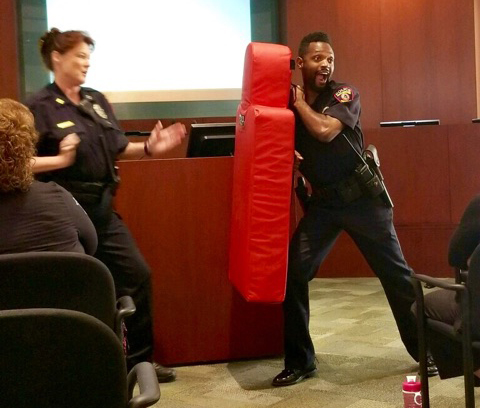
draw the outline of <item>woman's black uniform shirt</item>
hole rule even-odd
[[[110,126],[102,126],[69,100],[55,83],[52,83],[33,96],[27,103],[35,118],[35,125],[39,133],[38,156],[54,156],[58,154],[60,141],[67,135],[71,133],[76,133],[82,141],[78,145],[75,163],[70,167],[40,174],[38,178],[43,181],[58,180],[97,182],[102,181],[110,181],[110,171],[101,142],[99,135],[104,134],[112,164],[118,155],[126,148],[128,141],[119,126],[110,105],[103,94],[90,88],[81,88],[81,98],[88,98],[97,106],[96,113],[103,119],[110,123]]]

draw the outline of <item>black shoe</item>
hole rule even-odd
[[[272,386],[287,386],[291,385],[296,384],[305,379],[312,376],[316,372],[316,368],[314,365],[304,370],[294,369],[285,369],[274,378],[272,382]]]
[[[427,354],[427,376],[430,377],[435,377],[437,374],[438,376],[438,369],[434,359],[433,358],[431,354]],[[420,371],[419,370],[418,375],[420,375]]]
[[[435,362],[433,358],[429,353],[427,356],[427,376],[429,377],[433,377],[438,375],[439,374],[438,369]],[[419,373],[418,373],[419,375],[421,374]]]
[[[433,377],[438,375],[439,374],[438,369],[434,360],[432,356],[428,354],[427,359],[427,373],[428,377]]]
[[[165,367],[155,362],[152,363],[152,364],[155,370],[157,377],[159,383],[165,383],[175,381],[176,377],[176,373],[174,369]]]

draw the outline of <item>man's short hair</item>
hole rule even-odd
[[[307,35],[301,40],[298,52],[299,57],[303,57],[306,53],[310,43],[315,42],[323,42],[332,45],[329,36],[325,32],[317,31],[319,32],[314,32]]]

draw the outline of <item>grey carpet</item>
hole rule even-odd
[[[409,356],[403,347],[381,286],[377,278],[343,278],[339,279],[316,279],[310,284],[311,302],[311,333],[316,347],[318,372],[316,376],[293,386],[281,388],[271,387],[270,382],[275,375],[284,368],[282,358],[179,367],[177,382],[161,385],[162,397],[155,407],[189,408],[200,407],[272,407],[375,408],[403,408],[402,383],[406,375],[416,374],[417,365]],[[431,408],[459,408],[464,406],[463,378],[458,378],[442,381],[437,377],[430,380]]]

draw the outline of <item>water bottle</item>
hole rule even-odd
[[[416,378],[416,376],[406,376],[407,381],[403,383],[403,388],[404,408],[422,408],[421,384]]]

